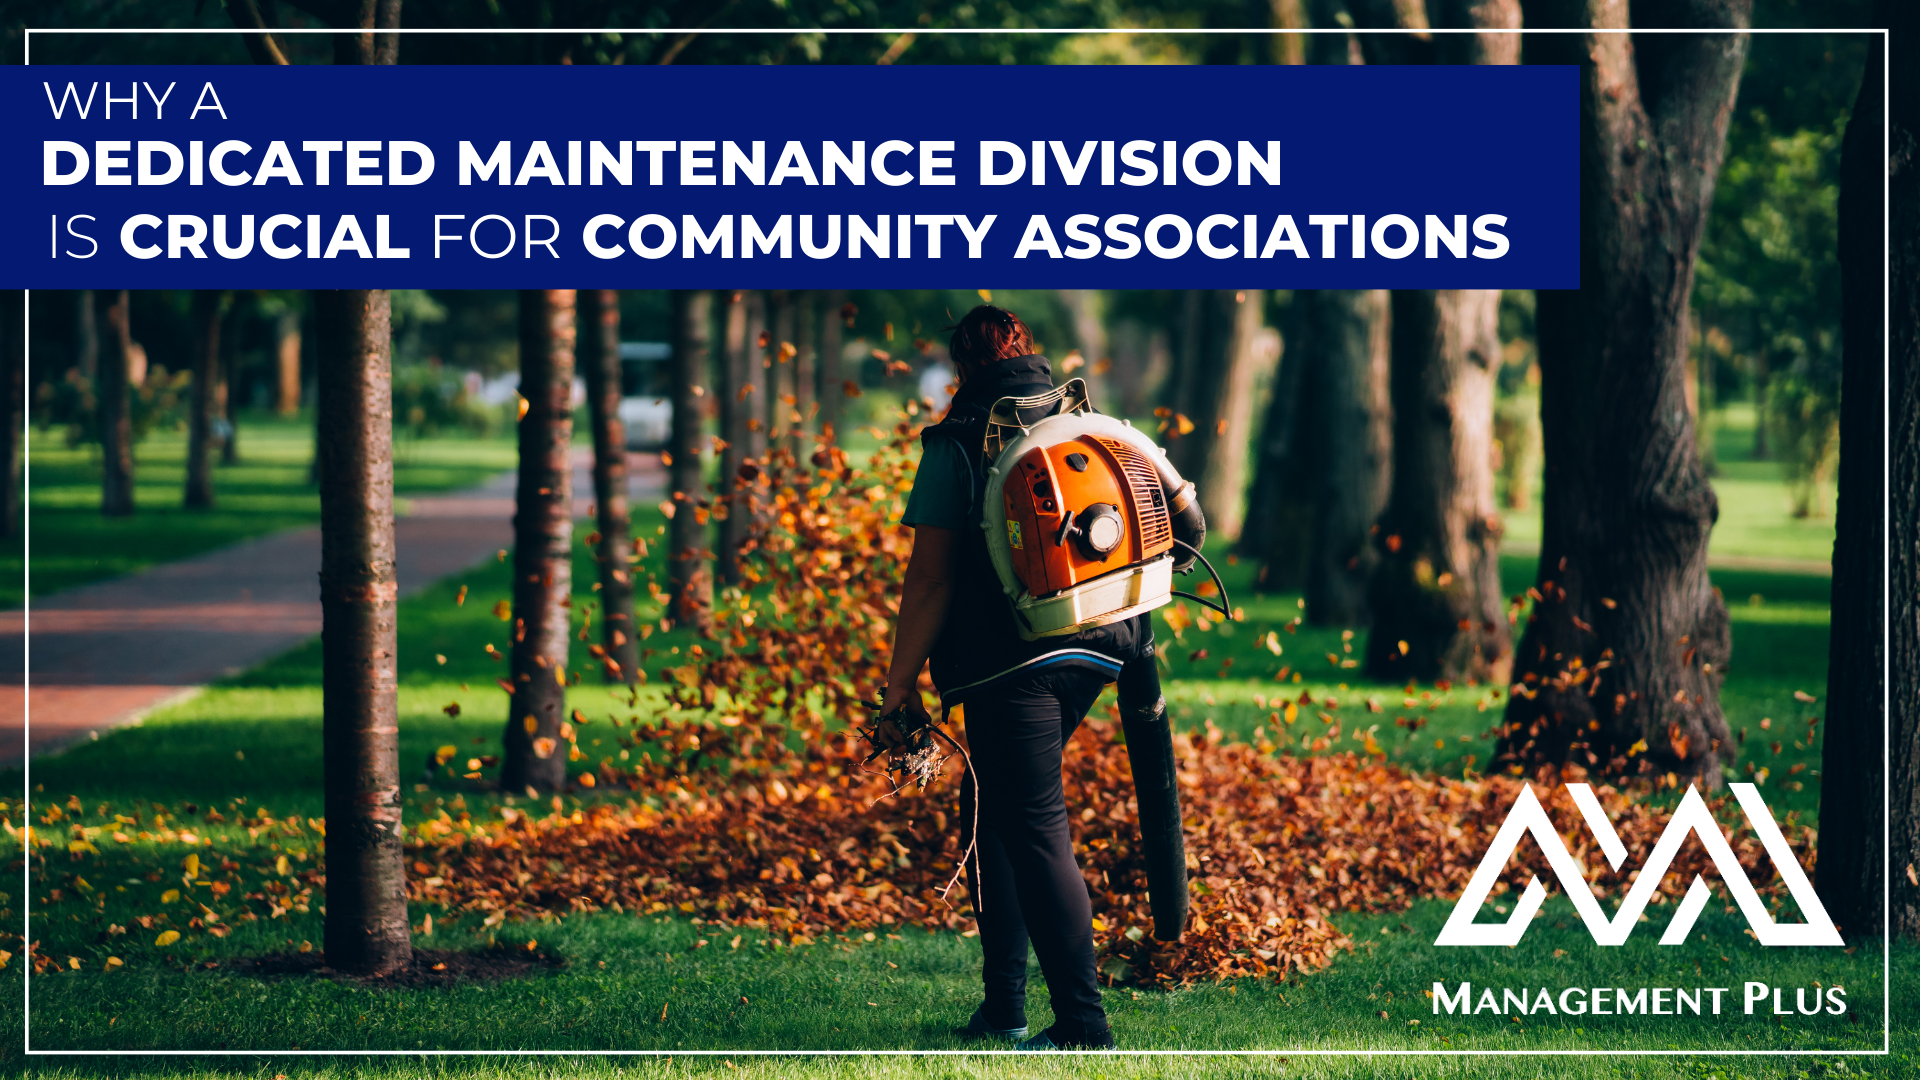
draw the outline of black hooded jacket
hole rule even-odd
[[[1152,647],[1148,614],[1073,634],[1026,641],[1019,636],[1011,604],[991,563],[982,526],[989,465],[982,452],[990,406],[1001,397],[1038,395],[1053,389],[1049,362],[1042,356],[1007,359],[984,367],[961,386],[945,420],[922,431],[923,446],[937,439],[953,440],[972,472],[968,522],[957,539],[952,597],[946,622],[931,654],[931,677],[949,707],[998,684],[1044,670],[1078,667],[1116,678],[1122,666]]]

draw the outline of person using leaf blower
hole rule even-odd
[[[927,662],[944,711],[964,704],[971,782],[962,782],[961,820],[969,835],[968,878],[984,954],[984,1000],[960,1034],[1018,1040],[1019,1049],[1101,1049],[1115,1046],[1098,990],[1089,892],[1074,855],[1061,775],[1063,747],[1108,683],[1117,682],[1123,726],[1135,781],[1156,938],[1177,941],[1187,917],[1187,883],[1170,727],[1159,684],[1149,612],[1173,597],[1172,576],[1199,562],[1205,527],[1192,484],[1180,479],[1159,447],[1127,423],[1094,412],[1082,379],[1056,387],[1027,327],[1009,311],[983,304],[953,326],[950,349],[961,383],[947,417],[922,433],[923,455],[902,521],[915,530],[885,693],[868,737],[882,750],[927,755],[934,728],[916,686]],[[1038,956],[1055,1015],[1053,1025],[1029,1039],[1025,1008],[1028,945]]]

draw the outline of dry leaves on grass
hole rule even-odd
[[[1398,911],[1419,897],[1458,895],[1523,783],[1507,777],[1455,780],[1418,776],[1362,755],[1277,758],[1225,740],[1180,738],[1177,744],[1194,897],[1189,932],[1175,947],[1153,943],[1127,755],[1110,721],[1095,719],[1069,744],[1065,773],[1076,844],[1093,899],[1103,972],[1112,980],[1151,983],[1284,974],[1321,968],[1351,943],[1328,918],[1342,911]],[[886,785],[822,777],[820,783],[697,786],[690,777],[656,791],[667,809],[651,810],[638,799],[537,816],[508,809],[503,820],[426,827],[411,850],[411,899],[483,914],[488,924],[555,911],[676,912],[720,923],[752,926],[801,945],[822,934],[903,924],[949,929],[970,928],[963,892],[939,898],[959,856],[955,765],[945,784],[865,807]],[[1609,874],[1563,787],[1535,788],[1603,896],[1624,889],[1625,878]],[[1666,817],[1604,785],[1596,789],[1637,867],[1659,837]],[[1690,844],[1662,882],[1658,903],[1677,903],[1696,873],[1716,876],[1703,849]],[[1505,874],[1503,889],[1521,889],[1532,873],[1554,881],[1536,847],[1527,842]],[[1729,837],[1744,866],[1757,871],[1766,862],[1759,842],[1744,826]],[[1801,829],[1794,844],[1805,862],[1812,834]]]

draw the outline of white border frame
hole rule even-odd
[[[1891,1054],[1891,775],[1891,685],[1882,673],[1883,754],[1883,1046],[1877,1050],[1438,1050],[1404,1049],[1143,1050],[1055,1051],[1081,1057],[1570,1057],[1738,1057],[1887,1056]],[[910,1057],[1029,1056],[1011,1049],[916,1050],[255,1050],[35,1050],[31,1045],[31,841],[23,832],[23,1014],[23,1053],[27,1056],[312,1056],[384,1057],[388,1056],[757,1057]],[[1649,28],[1566,28],[1383,30],[1336,28],[1277,30],[1271,28],[1163,29],[1034,29],[901,27],[897,28],[736,28],[684,31],[680,33],[772,36],[814,32],[833,35],[1004,35],[1165,34],[1169,35],[1388,34],[1678,34],[1705,33],[1878,35],[1883,56],[1882,158],[1890,161],[1890,30],[1885,28]],[[1883,454],[1882,663],[1890,656],[1890,509],[1891,392],[1883,394]],[[30,745],[31,601],[23,587],[23,828],[30,827],[31,761]],[[406,28],[372,31],[384,34],[575,34],[672,32],[667,28],[590,27],[586,28]],[[1890,182],[1883,182],[1882,385],[1890,383]],[[30,581],[31,543],[29,412],[24,381],[21,421],[23,556],[23,583]],[[36,31],[46,35],[185,34],[232,35],[263,32],[236,28],[182,28],[47,28]],[[23,290],[23,364],[30,362],[31,290]],[[275,35],[350,33],[326,27],[265,30]],[[31,66],[32,27],[23,33],[23,66]]]

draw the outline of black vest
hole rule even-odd
[[[989,410],[1000,397],[1037,395],[1053,389],[1050,367],[1045,357],[1029,356],[1001,361],[983,368],[961,387],[945,420],[922,431],[923,447],[940,438],[956,443],[972,474],[967,524],[958,536],[950,609],[931,656],[931,674],[945,704],[952,705],[1003,683],[1046,671],[1080,667],[1116,679],[1121,666],[1151,646],[1149,614],[1074,634],[1025,641],[1020,638],[1012,608],[991,562],[982,527],[989,466],[982,453]]]

